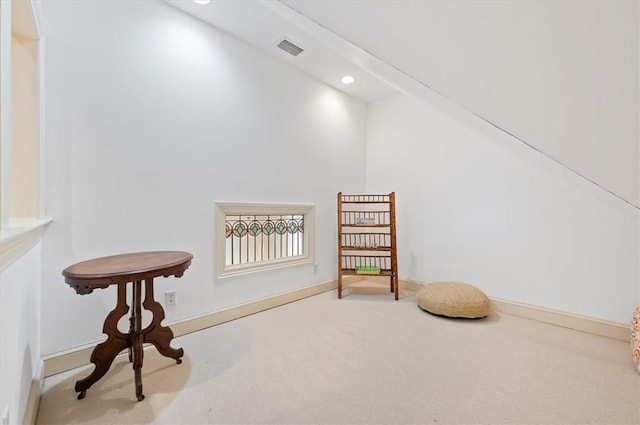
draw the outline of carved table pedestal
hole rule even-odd
[[[163,356],[173,358],[179,364],[184,353],[183,348],[175,349],[169,345],[174,336],[170,328],[160,325],[165,316],[162,305],[154,299],[153,278],[160,276],[170,276],[181,277],[189,266],[193,257],[191,253],[176,251],[156,251],[125,254],[99,258],[78,263],[66,268],[62,273],[65,277],[65,282],[75,289],[77,293],[82,295],[91,293],[95,288],[106,288],[111,285],[117,285],[117,306],[107,315],[102,330],[108,336],[107,340],[97,345],[92,353],[90,361],[95,364],[95,368],[89,376],[76,382],[75,387],[79,399],[84,398],[88,389],[108,371],[116,355],[127,348],[135,374],[136,396],[139,401],[143,400],[141,372],[143,361],[143,343],[152,343]],[[118,321],[130,311],[130,325],[128,334],[118,330]],[[142,330],[142,315],[143,307],[154,315],[150,324]],[[127,303],[126,289],[128,283],[132,283],[131,308]],[[144,301],[141,300],[144,281]]]

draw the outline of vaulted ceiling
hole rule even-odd
[[[380,75],[365,64],[364,56],[377,59],[404,78],[408,78],[455,103],[630,203],[638,205],[639,179],[638,166],[639,88],[639,2],[592,1],[522,2],[499,1],[295,0],[243,2],[215,0],[206,8],[188,1],[168,0],[172,4],[330,84],[365,101],[375,100],[394,92],[394,78]],[[306,49],[296,59],[274,47],[283,35],[291,38]],[[357,75],[356,83],[346,88],[337,81],[346,73]],[[354,48],[338,51],[332,48],[337,37]]]
[[[353,62],[351,58],[346,57],[325,45],[322,41],[312,36],[305,30],[278,13],[276,9],[267,7],[269,3],[257,1],[214,1],[206,5],[200,5],[188,0],[165,0],[170,4],[207,23],[298,69],[338,89],[367,102],[381,98],[395,92],[392,87]],[[304,49],[303,53],[295,57],[278,48],[277,44],[285,38]],[[341,76],[352,75],[356,77],[355,84],[345,85],[340,82]],[[278,2],[270,2],[282,7],[289,9]]]

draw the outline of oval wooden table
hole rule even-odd
[[[141,372],[143,361],[143,343],[152,343],[163,356],[173,358],[179,365],[184,354],[183,348],[175,349],[170,346],[173,334],[170,328],[160,325],[165,316],[162,305],[154,299],[153,279],[159,276],[170,276],[181,277],[190,265],[193,257],[191,253],[178,251],[155,251],[124,254],[93,259],[75,264],[63,270],[65,282],[75,289],[77,293],[83,295],[91,293],[94,289],[117,285],[117,305],[107,316],[104,322],[103,331],[108,336],[107,340],[97,345],[92,353],[90,361],[95,364],[95,368],[89,376],[76,382],[75,387],[79,399],[84,398],[88,389],[108,371],[114,359],[121,351],[128,349],[129,361],[133,363],[137,401],[143,401]],[[129,333],[120,332],[117,326],[119,320],[130,311],[131,312]],[[153,314],[152,322],[142,330],[142,307]],[[132,282],[132,306],[127,305],[126,288]],[[143,280],[145,297],[142,303],[142,284]]]

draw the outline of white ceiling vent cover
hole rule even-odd
[[[277,44],[277,47],[281,49],[294,56],[298,56],[300,53],[304,51],[303,49],[292,42],[290,41],[285,38]]]

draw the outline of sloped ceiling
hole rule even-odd
[[[292,66],[340,90],[365,102],[372,101],[396,92],[396,90],[347,58],[334,51],[268,7],[263,2],[255,1],[217,0],[205,5],[200,5],[188,0],[164,0],[169,4],[199,19]],[[305,50],[295,57],[275,47],[285,37]],[[341,76],[352,75],[357,79],[353,84],[347,85],[340,83]]]
[[[639,19],[638,2],[608,1],[484,1],[282,0],[285,4],[334,33],[480,116],[630,203],[638,206],[638,139]]]
[[[395,92],[393,78],[383,78],[364,64],[367,56],[382,62],[395,72],[416,82],[480,117],[637,208],[640,193],[639,154],[639,63],[640,59],[639,6],[637,1],[499,1],[477,0],[440,1],[404,0],[271,0],[247,1],[214,0],[204,7],[187,0],[164,1],[365,102],[374,101]],[[305,52],[295,58],[274,47],[285,36],[305,47]],[[347,73],[355,74],[358,82],[350,86],[341,85],[338,78]],[[332,49],[337,39],[354,47],[347,49]]]

